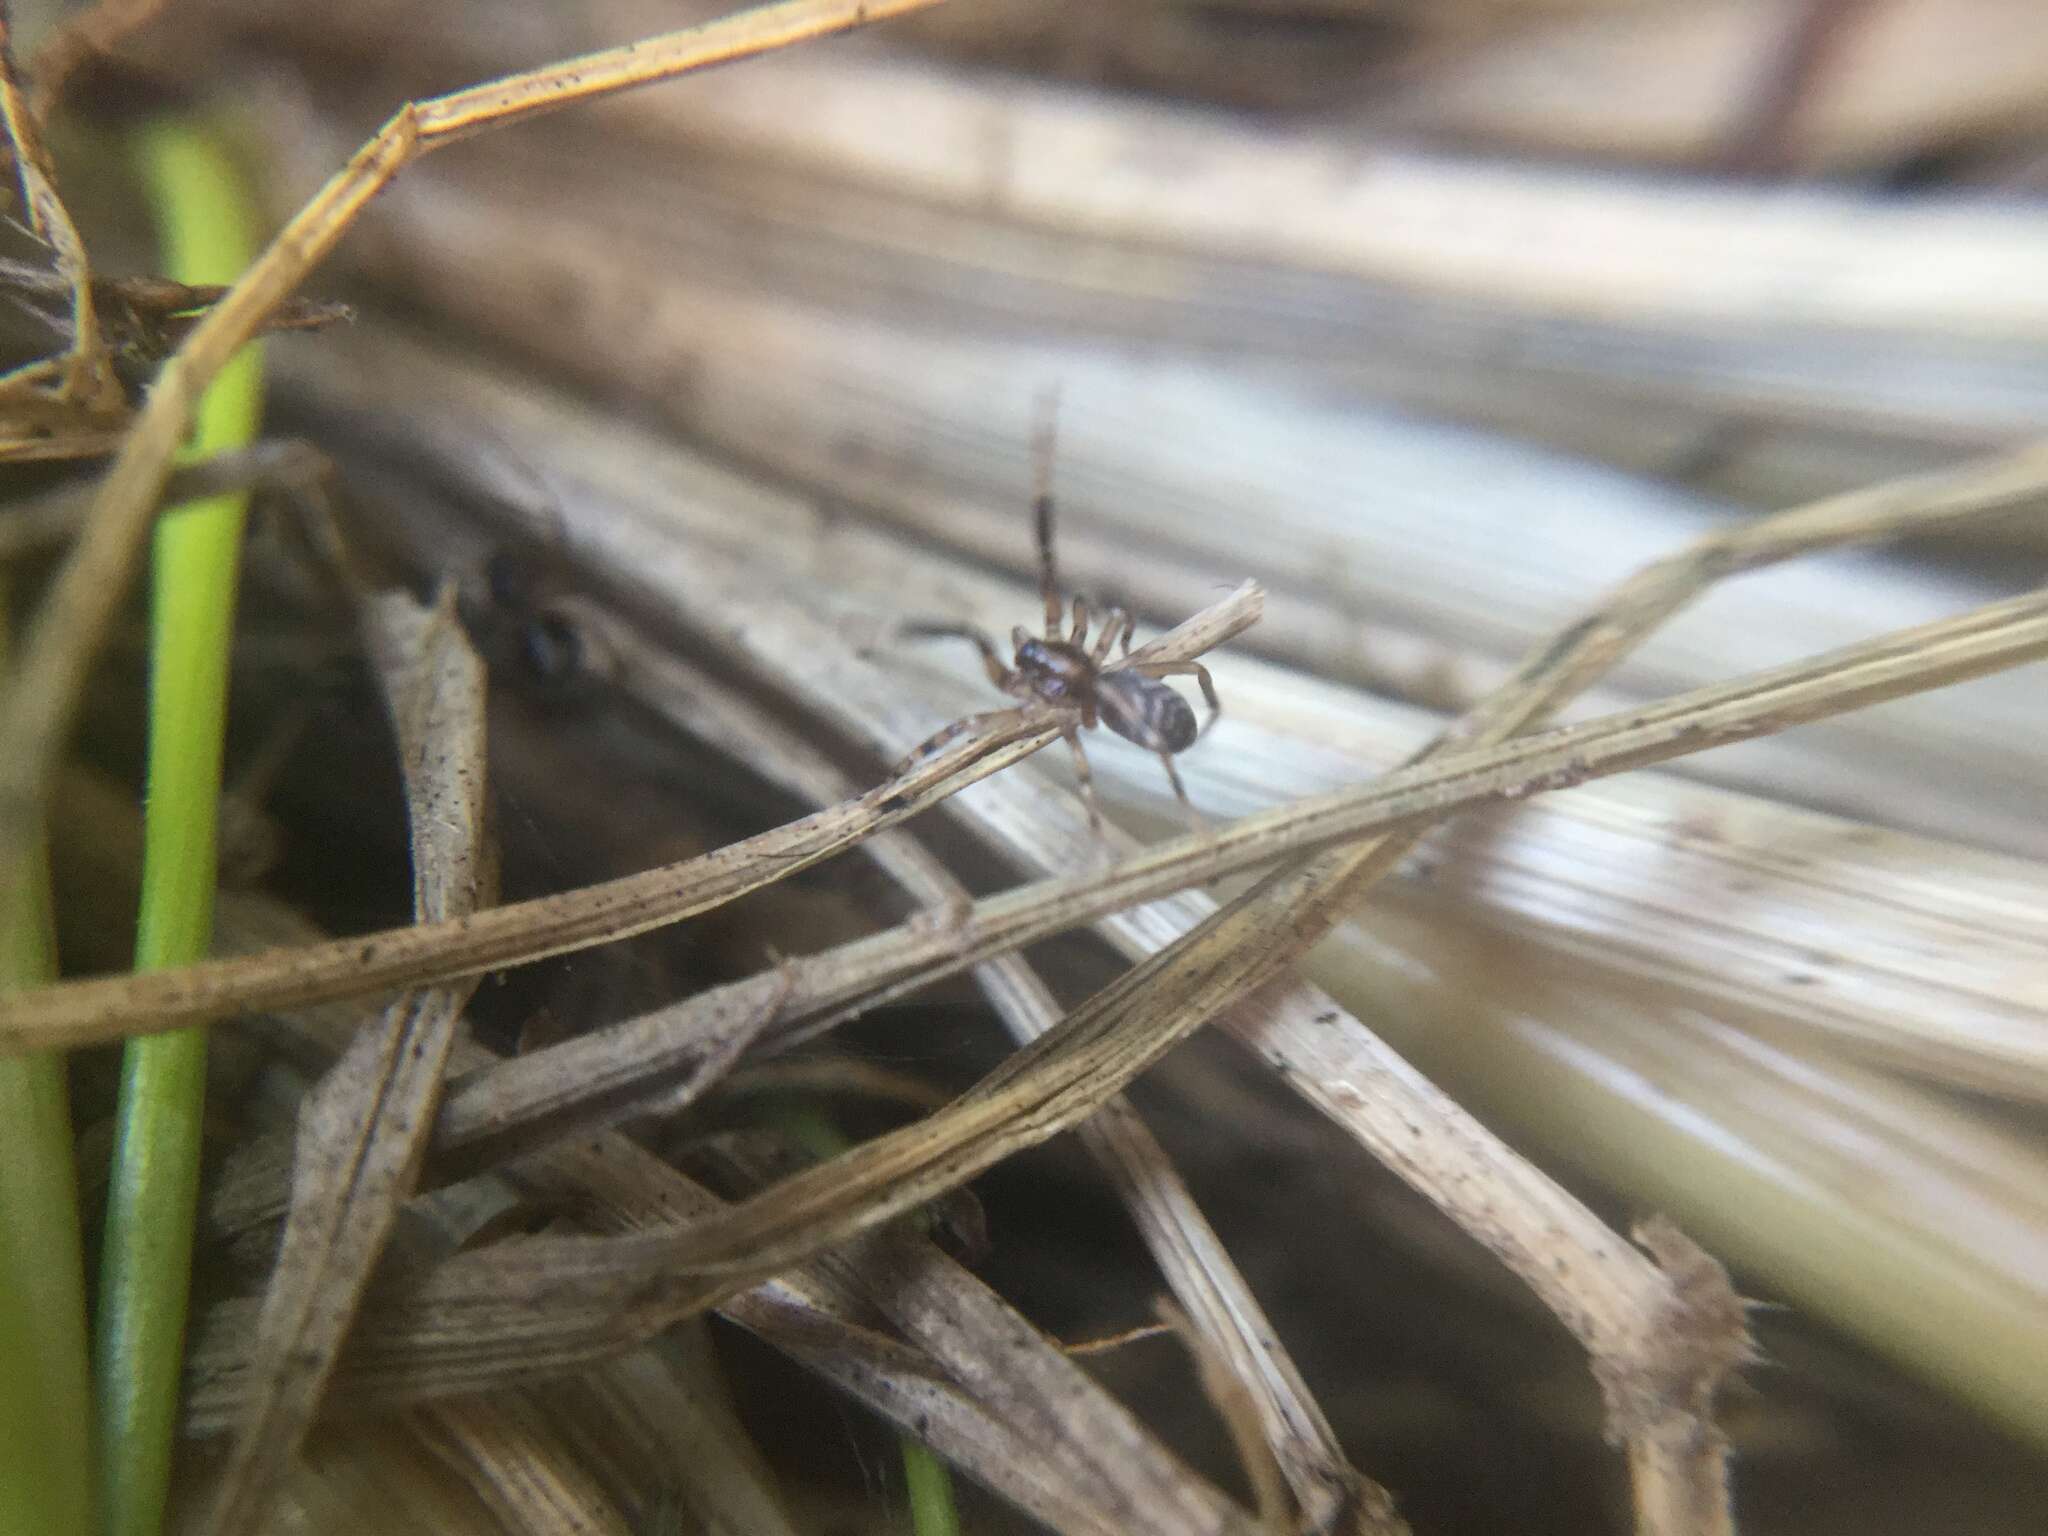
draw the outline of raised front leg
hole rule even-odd
[[[1099,839],[1104,839],[1105,819],[1095,790],[1091,767],[1080,739],[1078,729],[1069,726],[1062,734],[1073,754],[1080,793],[1088,814],[1092,833]]]
[[[1034,449],[1034,522],[1039,563],[1040,587],[1045,617],[1045,639],[1061,639],[1062,617],[1054,543],[1054,505],[1051,487],[1058,394],[1049,391],[1041,400]]]
[[[1187,793],[1170,754],[1161,751],[1158,756],[1174,791],[1193,829],[1197,831],[1206,831],[1209,824],[1194,805]]]
[[[955,740],[998,724],[1008,725],[1023,713],[1021,709],[1012,708],[972,715],[952,723],[918,745],[890,770],[892,777],[900,775]]]
[[[962,623],[932,622],[910,622],[900,626],[897,633],[908,638],[941,638],[956,637],[968,640],[977,647],[990,680],[999,690],[1012,691],[1014,676],[991,637],[978,627]]]

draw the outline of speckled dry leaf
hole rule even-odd
[[[381,1029],[361,1033],[302,1105],[295,1148],[291,1205],[258,1322],[250,1406],[216,1491],[208,1528],[218,1536],[259,1530],[286,1467],[313,1422],[326,1381],[424,1155],[459,1015],[474,985],[460,982],[411,992],[387,1008]],[[411,828],[416,910],[423,922],[463,917],[494,896],[495,877],[487,827],[484,671],[447,602],[428,610],[401,592],[367,598],[362,612],[365,646],[380,677],[399,749]],[[451,1434],[442,1443],[467,1444]]]

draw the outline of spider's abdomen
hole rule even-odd
[[[1195,713],[1187,701],[1165,683],[1131,671],[1119,670],[1102,674],[1096,681],[1097,702],[1102,722],[1120,736],[1152,751],[1176,754],[1193,744],[1198,733]]]

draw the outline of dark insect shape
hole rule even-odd
[[[1220,717],[1221,705],[1208,669],[1198,662],[1149,662],[1129,660],[1135,621],[1122,607],[1110,607],[1092,645],[1088,641],[1091,613],[1085,598],[1074,597],[1069,624],[1059,591],[1054,545],[1054,506],[1051,489],[1054,436],[1051,402],[1044,407],[1036,442],[1036,487],[1033,506],[1046,630],[1041,638],[1019,625],[1012,630],[1013,661],[1006,664],[992,638],[978,627],[962,623],[920,622],[903,625],[898,633],[918,637],[960,637],[976,645],[994,686],[1030,705],[1048,706],[1069,716],[1061,731],[1072,752],[1091,825],[1100,835],[1103,819],[1079,730],[1103,725],[1127,740],[1158,755],[1178,799],[1196,825],[1202,824],[1171,759],[1192,745]],[[1192,706],[1161,679],[1171,676],[1194,676],[1211,713],[1198,729]],[[979,715],[952,725],[920,746],[912,756],[920,757],[990,720]]]

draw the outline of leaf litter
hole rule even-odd
[[[1300,1073],[1303,989],[1283,973],[1392,866],[1420,830],[1463,806],[1539,793],[2038,657],[2048,651],[2048,605],[2036,595],[1625,714],[1501,746],[1583,688],[1678,607],[1723,577],[1796,554],[1933,530],[2041,498],[2040,448],[1964,471],[1838,499],[1721,535],[1643,572],[1554,639],[1417,761],[1370,788],[1329,795],[1166,844],[1091,876],[1058,878],[967,906],[908,843],[885,855],[908,888],[959,921],[912,925],[756,979],[726,997],[725,1051],[699,1056],[690,1094],[776,1026],[975,964],[1021,1034],[1045,1032],[948,1108],[725,1208],[698,1191],[692,1225],[671,1229],[679,1176],[658,1163],[642,1171],[663,1197],[635,1208],[662,1224],[635,1236],[532,1239],[453,1256],[420,1279],[374,1288],[339,1379],[401,1400],[522,1378],[603,1357],[715,1302],[761,1323],[794,1303],[780,1272],[852,1240],[853,1262],[895,1244],[915,1267],[937,1262],[902,1233],[869,1230],[1016,1150],[1085,1121],[1171,1044],[1226,1008],[1241,1034],[1527,1280],[1586,1345],[1630,1462],[1641,1530],[1730,1530],[1713,1393],[1748,1353],[1740,1307],[1718,1266],[1666,1224],[1645,1226],[1638,1255],[1429,1088],[1345,1014],[1331,1073]],[[701,1035],[710,1012],[693,999],[612,1064],[611,1097],[587,1090],[573,1109],[479,1106],[488,1081],[601,1061],[624,1037],[491,1068],[459,1044],[454,1028],[471,979],[481,971],[678,919],[858,843],[1051,740],[1044,723],[916,765],[866,796],[802,785],[837,807],[703,860],[488,923],[467,915],[485,890],[480,705],[472,661],[434,641],[416,650],[450,675],[391,684],[413,815],[422,927],[271,959],[167,974],[166,992],[122,995],[98,982],[33,995],[1,1025],[11,1046],[104,1038],[234,1013],[412,987],[307,1103],[280,1261],[254,1339],[213,1326],[195,1364],[195,1412],[259,1409],[216,1507],[216,1529],[247,1529],[311,1419],[377,1255],[431,1145],[562,1173],[593,1148],[629,1159],[641,1155],[613,1136],[570,1150],[558,1141],[677,1100],[676,1066],[644,1043],[678,1028]],[[437,139],[899,8],[794,4],[742,17],[713,43],[685,34],[630,61],[615,55],[404,110],[189,336],[137,425],[0,711],[15,747],[0,758],[0,837],[26,837],[80,677],[134,553],[190,401],[386,179]],[[1288,861],[1047,1030],[1054,1009],[1010,948],[1134,902],[1278,859]],[[9,68],[1,85],[29,212],[71,291],[73,347],[40,373],[4,381],[118,419],[91,277]],[[1138,1491],[1114,1480],[1095,1489],[1126,1519],[1133,1497],[1177,1505],[1197,1530],[1250,1528],[1180,1471]],[[1015,1435],[1057,1395],[978,1403],[982,1435]],[[979,1379],[992,1335],[1014,1325],[994,1314],[932,1379]],[[1285,1470],[1281,1399],[1255,1391],[1233,1424],[1256,1418]],[[882,1286],[907,1334],[939,1337],[904,1298],[920,1288],[899,1270]],[[1081,1529],[1089,1517],[1043,1487],[1023,1497]],[[463,1112],[478,1125],[524,1127],[528,1140],[460,1139]],[[433,1116],[450,1056],[476,1075]],[[443,618],[391,610],[385,620],[423,639]],[[972,1289],[946,1281],[937,1312],[956,1311]],[[847,1325],[814,1296],[806,1327]],[[1377,1097],[1406,1135],[1362,1111]],[[340,975],[344,945],[364,975]],[[449,712],[422,723],[430,696]]]

